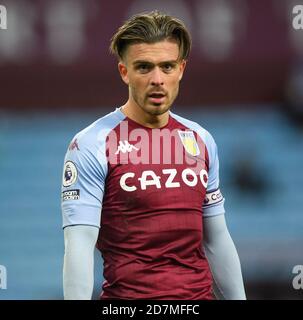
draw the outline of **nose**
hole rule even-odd
[[[159,86],[164,84],[163,81],[163,77],[162,72],[160,68],[156,67],[156,69],[155,67],[151,74],[151,85],[155,86]]]

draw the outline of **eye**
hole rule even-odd
[[[163,65],[162,68],[164,72],[169,72],[173,70],[174,69],[174,65],[170,63],[167,63]]]
[[[149,64],[140,64],[135,68],[141,73],[147,73],[150,69],[151,68]]]

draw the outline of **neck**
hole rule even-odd
[[[154,115],[146,112],[141,108],[137,105],[136,106],[132,104],[130,100],[128,100],[126,104],[125,104],[121,107],[121,111],[129,118],[134,121],[146,127],[153,128],[159,128],[163,127],[168,123],[169,117],[169,113],[168,111],[160,115]]]

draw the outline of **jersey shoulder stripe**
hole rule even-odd
[[[110,131],[114,129],[119,123],[125,119],[125,116],[117,107],[116,110],[100,118],[87,127],[82,130],[76,134],[73,140],[76,139],[89,146],[93,145],[97,143],[99,147],[105,145],[106,138]]]

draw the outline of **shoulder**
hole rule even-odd
[[[125,117],[122,112],[118,108],[116,110],[98,119],[88,126],[77,133],[72,139],[71,144],[76,142],[77,146],[87,147],[91,147],[95,145],[99,146],[105,144],[106,138],[108,135]]]

